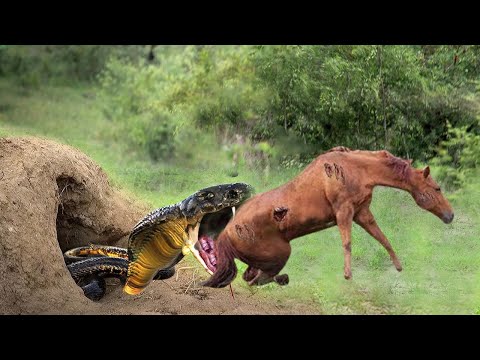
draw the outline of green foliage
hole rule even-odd
[[[283,156],[280,160],[280,165],[282,168],[289,169],[289,168],[296,169],[302,169],[308,165],[313,159],[313,158],[308,156],[297,154],[293,155],[287,156]]]
[[[143,149],[153,161],[172,159],[175,153],[176,145],[176,132],[178,124],[170,113],[163,106],[158,107],[159,97],[155,94],[162,94],[162,81],[164,74],[161,70],[153,66],[146,65],[142,59],[137,62],[112,58],[107,64],[99,79],[103,90],[99,93],[105,115],[114,122],[118,124],[116,136],[134,146]]]
[[[241,133],[246,134],[259,120],[256,115],[263,105],[264,95],[261,90],[255,88],[255,78],[254,69],[248,55],[249,47],[219,47],[207,46],[197,50],[196,59],[191,65],[191,70],[192,77],[189,82],[183,82],[185,97],[173,100],[170,106],[183,106],[184,110],[191,114],[195,124],[202,128],[221,130],[228,128],[241,129]]]
[[[450,190],[454,190],[464,186],[468,178],[471,178],[478,168],[480,160],[480,135],[476,135],[465,127],[455,128],[448,124],[448,131],[446,140],[442,141],[439,146],[437,152],[437,156],[432,160],[432,164],[437,166],[437,176],[446,187]]]
[[[356,148],[375,149],[385,148],[401,156],[424,159],[432,155],[431,148],[445,135],[447,120],[456,126],[474,123],[474,116],[466,101],[457,90],[446,94],[451,88],[428,77],[420,52],[413,47],[402,46],[262,46],[257,48],[255,59],[258,75],[263,85],[273,93],[268,110],[285,129],[296,132],[307,142],[317,144],[324,148],[329,148],[340,144]]]
[[[337,145],[366,149],[386,149],[398,156],[427,161],[434,157],[441,142],[449,137],[448,124],[459,129],[467,127],[470,134],[480,134],[480,127],[476,117],[480,69],[480,47],[463,45],[393,46],[321,46],[305,45],[277,46],[155,46],[153,60],[146,58],[151,46],[98,46],[41,45],[37,46],[1,46],[0,51],[0,75],[11,77],[27,91],[51,83],[67,85],[77,82],[99,81],[101,90],[96,94],[106,117],[112,121],[112,136],[127,143],[132,151],[142,153],[156,162],[182,157],[189,159],[196,156],[190,147],[183,146],[191,138],[200,139],[203,131],[214,137],[209,147],[232,146],[240,137],[249,141],[245,159],[247,167],[253,168],[276,164],[286,167],[299,168],[318,153]],[[442,177],[454,187],[462,183],[462,175],[452,168]],[[254,146],[266,142],[273,152],[267,156]]]
[[[170,117],[169,121],[148,121],[148,128],[163,127],[158,133],[173,132],[178,135],[193,127],[216,135],[216,142],[223,144],[235,142],[237,135],[248,138],[252,144],[266,142],[276,150],[269,158],[284,166],[299,168],[320,151],[339,145],[367,149],[387,149],[399,156],[425,161],[435,156],[435,149],[448,135],[448,122],[454,127],[468,126],[474,132],[480,131],[476,121],[471,86],[475,81],[478,67],[475,47],[467,47],[454,68],[449,67],[447,60],[460,50],[454,46],[433,47],[399,46],[186,46],[182,47],[160,47],[157,51],[157,64],[147,64],[143,58],[126,60],[116,57],[110,59],[100,77],[105,112],[109,118],[127,124],[130,129],[122,132],[128,138],[137,137],[133,143],[143,146],[153,159],[159,159],[152,149],[160,145],[145,147],[143,143],[155,143],[144,129],[143,118]],[[259,165],[260,156],[250,149],[247,163],[252,169]],[[232,175],[238,172],[237,165],[233,165]]]
[[[137,58],[143,55],[144,50],[142,46],[83,45],[35,45],[31,46],[10,46],[0,49],[0,75],[7,76],[15,76],[24,87],[38,87],[47,82],[65,85],[73,82],[92,81],[103,69],[108,58],[115,56],[123,58]]]
[[[480,74],[480,46],[476,45],[438,45],[434,46],[430,45],[421,47],[424,63],[425,61],[425,70],[431,78],[453,88],[465,88],[472,90],[478,82],[478,78]]]
[[[227,48],[215,49],[211,47],[191,47],[172,49],[167,53],[163,52],[158,53],[159,65],[148,65],[143,61],[127,61],[113,57],[107,64],[99,79],[102,86],[101,96],[106,116],[123,124],[129,129],[122,130],[126,138],[136,144],[141,144],[141,135],[146,133],[147,150],[153,160],[159,160],[154,149],[160,143],[151,139],[152,133],[144,131],[144,118],[170,117],[168,121],[148,121],[148,129],[154,129],[157,123],[162,129],[153,130],[154,137],[158,139],[158,134],[168,132],[181,136],[193,127],[216,133],[236,129],[244,133],[258,121],[254,116],[253,110],[261,106],[261,91],[255,91],[251,81],[252,69],[244,55],[244,50],[234,50]],[[162,142],[167,139],[173,140],[172,136],[162,138]],[[172,150],[176,146],[163,144]],[[171,155],[172,151],[160,151]]]
[[[146,146],[148,153],[153,160],[157,161],[160,159],[168,159],[172,157],[175,153],[175,147],[174,130],[167,122],[162,122],[160,126],[156,126],[151,129],[146,135]]]

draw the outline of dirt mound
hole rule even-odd
[[[87,299],[71,277],[63,259],[63,251],[75,247],[92,243],[125,246],[127,237],[133,226],[149,211],[110,187],[106,173],[84,154],[73,148],[47,140],[35,138],[0,138],[0,314],[50,313],[149,314],[290,313],[312,312],[311,307],[293,306],[286,310],[261,300],[260,296],[253,297],[245,290],[240,292],[234,301],[227,290],[198,288],[192,280],[195,276],[195,268],[181,271],[178,278],[154,282],[142,295],[130,296],[123,293],[120,286],[110,286],[106,297],[97,303]]]
[[[0,313],[27,313],[51,311],[55,309],[67,312],[80,312],[89,306],[89,302],[72,279],[63,260],[62,252],[70,248],[91,243],[115,243],[127,236],[132,227],[141,216],[142,212],[110,187],[105,173],[85,155],[73,148],[50,141],[31,138],[7,138],[0,141]]]

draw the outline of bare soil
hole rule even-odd
[[[258,292],[236,289],[233,300],[228,289],[215,289],[199,287],[198,282],[206,277],[196,265],[188,260],[179,264],[178,276],[164,281],[154,281],[141,295],[131,296],[123,293],[121,286],[110,279],[106,296],[99,302],[90,301],[72,279],[63,259],[63,252],[71,248],[92,243],[125,246],[128,235],[133,226],[150,210],[110,186],[107,176],[99,166],[84,154],[74,148],[48,140],[29,137],[0,139],[0,314],[7,314],[295,314],[316,313],[316,309],[310,305],[296,303],[288,304],[276,304]]]

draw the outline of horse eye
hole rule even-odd
[[[434,189],[436,190],[434,191],[441,192],[441,188],[439,187]]]

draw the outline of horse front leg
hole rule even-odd
[[[243,279],[251,285],[259,285],[261,282],[266,284],[265,280],[268,279],[268,283],[269,282],[273,281],[282,286],[289,284],[289,276],[286,274],[277,275],[273,276],[267,276],[260,270],[249,266],[243,275]],[[263,280],[259,279],[262,277]]]
[[[345,207],[336,212],[337,225],[338,225],[342,241],[344,252],[344,276],[346,280],[351,279],[352,275],[351,270],[351,232],[353,217],[354,212],[352,207]]]
[[[369,209],[370,208],[364,208],[358,212],[355,218],[355,222],[359,225],[365,230],[383,246],[387,251],[397,271],[402,271],[402,266],[390,243],[379,227],[375,220],[373,215]]]

